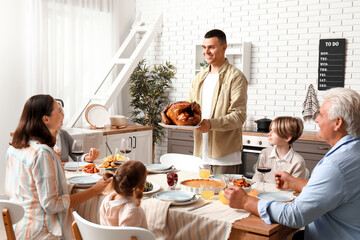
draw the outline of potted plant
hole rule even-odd
[[[199,63],[201,64],[199,64],[201,69],[204,69],[208,67],[210,65],[205,61],[207,60],[203,60],[203,61]]]
[[[166,90],[170,88],[170,84],[172,83],[171,79],[175,78],[175,67],[167,61],[166,64],[154,65],[152,70],[146,65],[146,61],[144,58],[137,66],[130,77],[130,95],[132,99],[130,103],[132,121],[145,126],[153,126],[153,162],[154,160],[154,146],[162,141],[164,134],[163,129],[159,124],[161,121],[161,112],[169,102]]]

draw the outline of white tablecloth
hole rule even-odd
[[[232,225],[235,221],[248,217],[251,214],[243,210],[233,209],[221,203],[218,199],[218,195],[215,195],[210,204],[190,212],[187,210],[194,206],[199,205],[205,201],[202,199],[189,205],[181,206],[172,206],[160,200],[154,199],[149,195],[145,194],[141,205],[146,213],[148,224],[151,231],[155,234],[157,239],[180,239],[184,240],[189,239],[228,239],[231,231]],[[99,196],[81,204],[74,209],[84,218],[95,223],[99,223],[99,209],[104,196]],[[166,174],[148,174],[149,181],[158,183],[161,187],[158,192],[167,190]],[[176,188],[180,189],[180,181],[197,178],[199,174],[185,171],[178,172],[179,182]],[[266,183],[265,186],[266,191],[277,192],[281,190],[276,189],[274,184]],[[262,189],[262,184],[255,183],[253,186],[254,189]],[[68,172],[65,174],[69,177],[77,175],[75,172]],[[85,189],[74,186],[73,193]],[[280,191],[287,194],[292,195],[292,191]],[[99,177],[98,175],[93,175]]]

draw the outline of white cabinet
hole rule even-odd
[[[241,43],[229,43],[227,44],[228,46],[226,51],[225,54],[230,63],[235,66],[243,72],[249,82],[250,82],[251,60],[251,43],[249,42],[245,42]],[[200,63],[204,61],[204,57],[202,53],[203,49],[202,48],[202,44],[198,44],[196,45],[195,46],[195,72],[196,74],[201,71],[200,67]]]
[[[118,134],[106,135],[106,141],[113,154],[116,148],[121,148],[121,142],[123,138],[129,139],[132,144],[132,150],[129,154],[130,159],[141,161],[145,164],[152,164],[152,133],[151,129],[146,131],[141,131],[125,133]],[[111,154],[107,148],[107,155]]]

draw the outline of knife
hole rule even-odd
[[[206,202],[200,205],[192,207],[193,208],[188,209],[188,211],[192,211],[202,207],[206,205],[212,203],[210,201],[208,202]]]

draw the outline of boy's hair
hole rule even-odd
[[[278,117],[273,120],[270,125],[270,129],[271,131],[273,125],[274,127],[274,131],[279,137],[284,138],[292,137],[290,141],[289,140],[289,144],[291,144],[295,141],[302,135],[303,131],[303,121],[299,118],[297,117],[283,116],[282,117]]]
[[[209,31],[205,34],[204,38],[208,38],[217,37],[221,45],[227,44],[226,36],[224,32],[218,29],[214,29]]]
[[[127,197],[134,196],[138,201],[138,205],[140,205],[141,198],[143,197],[143,187],[145,186],[147,175],[147,170],[144,164],[138,161],[132,160],[123,162],[120,167],[116,170],[115,174],[108,172],[104,173],[104,178],[107,179],[112,177],[111,183],[106,190],[109,191],[113,190],[117,193]]]

